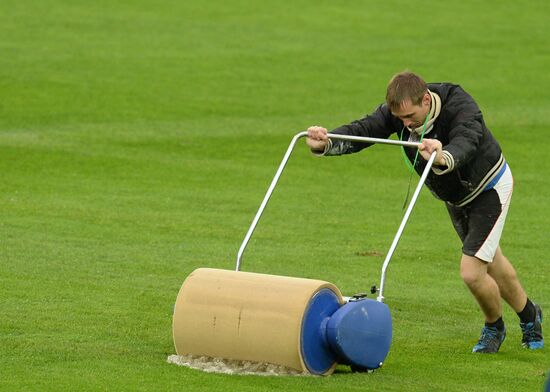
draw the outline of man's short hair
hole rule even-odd
[[[404,102],[410,99],[412,104],[416,105],[420,105],[424,96],[428,91],[426,82],[421,77],[414,73],[408,71],[404,71],[393,76],[389,83],[387,88],[386,101],[390,110],[398,109]]]

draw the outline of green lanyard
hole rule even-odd
[[[401,151],[408,169],[409,167],[410,174],[407,192],[403,205],[402,209],[403,211],[406,207],[410,194],[411,185],[414,168],[416,164],[419,154],[418,148],[412,165],[405,151],[404,146],[401,146]],[[425,119],[420,137],[419,142],[422,142],[425,133],[427,128],[427,124],[429,116],[429,112]],[[400,136],[400,140],[402,140],[404,128],[403,128]]]

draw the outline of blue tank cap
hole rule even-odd
[[[368,370],[380,368],[389,351],[392,338],[392,320],[388,306],[381,302],[365,298],[357,301],[347,303],[340,307],[329,319],[326,326],[326,335],[328,343],[338,358],[338,362],[347,364],[358,370]]]

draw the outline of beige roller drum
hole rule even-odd
[[[301,371],[307,371],[300,349],[301,330],[303,316],[312,297],[322,289],[332,290],[342,304],[344,302],[338,288],[330,283],[318,280],[296,278],[227,270],[200,268],[191,273],[184,282],[177,297],[173,320],[174,342],[178,355],[203,355],[211,357],[272,363],[289,367]],[[335,365],[326,373],[333,372]]]

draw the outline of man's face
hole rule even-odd
[[[392,111],[393,115],[403,121],[404,125],[408,127],[413,129],[422,126],[429,112],[430,108],[431,96],[427,92],[421,101],[420,105],[413,105],[410,99],[403,102],[399,108]]]

